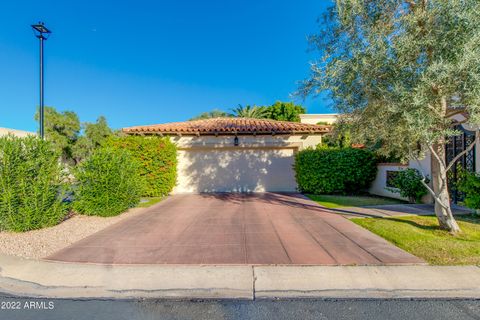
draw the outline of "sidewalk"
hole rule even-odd
[[[277,266],[233,265],[229,266],[141,265],[109,265],[64,263],[24,259],[0,254],[0,291],[19,296],[54,298],[88,298],[123,299],[151,298],[168,299],[241,299],[304,298],[480,298],[480,268],[475,266],[453,267],[427,266]]]
[[[380,205],[376,206],[354,207],[330,208],[326,210],[345,216],[347,218],[378,217],[389,217],[411,215],[434,215],[434,204],[393,204],[391,205]],[[462,206],[452,205],[452,211],[454,215],[470,214],[471,210]]]

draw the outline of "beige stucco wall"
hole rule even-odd
[[[173,191],[175,193],[224,192],[255,192],[276,191],[291,192],[296,191],[296,185],[293,168],[294,154],[299,150],[309,147],[313,147],[321,142],[321,135],[269,135],[267,136],[239,136],[239,145],[234,147],[234,136],[178,136],[172,137],[172,141],[176,143],[178,148],[178,173],[177,184]]]
[[[376,195],[404,200],[408,201],[408,199],[400,196],[400,194],[388,190],[386,185],[387,179],[387,171],[400,171],[404,170],[408,168],[415,168],[422,172],[425,175],[429,175],[429,171],[427,172],[422,171],[422,170],[418,164],[414,165],[411,161],[409,164],[389,163],[381,163],[377,165],[377,175],[370,188],[369,193]],[[433,199],[428,193],[422,199],[422,203],[432,203]],[[420,161],[422,164],[422,168],[424,163],[430,162],[430,158],[426,157]],[[430,166],[427,167],[430,168]]]
[[[0,128],[0,136],[4,136],[10,134],[15,136],[18,137],[34,136],[37,135],[33,132],[30,132],[21,130],[5,128]]]
[[[336,122],[337,120],[338,114],[302,114],[301,113],[300,118],[301,123],[310,124],[316,124],[320,122],[325,122],[328,124],[332,124]]]
[[[408,200],[399,195],[398,193],[392,192],[388,190],[386,185],[387,177],[387,171],[401,171],[407,169],[408,165],[399,164],[391,163],[382,163],[377,165],[377,174],[375,179],[371,185],[370,190],[369,188],[369,193],[376,195],[393,198],[404,200]]]

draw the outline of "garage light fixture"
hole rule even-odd
[[[238,136],[235,136],[234,141],[234,146],[238,146],[239,145],[239,141]]]

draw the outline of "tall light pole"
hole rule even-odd
[[[40,131],[40,135],[41,139],[44,139],[44,74],[43,51],[43,46],[44,40],[46,40],[51,33],[51,31],[45,27],[43,22],[39,22],[38,24],[31,25],[34,31],[35,36],[40,40],[40,108],[39,113]]]

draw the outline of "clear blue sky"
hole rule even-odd
[[[117,128],[127,126],[185,120],[199,113],[216,108],[228,110],[240,104],[268,105],[278,100],[288,101],[298,82],[308,75],[309,61],[317,57],[316,53],[308,52],[307,36],[318,30],[316,20],[331,2],[314,0],[212,0],[196,1],[192,0],[82,1],[18,1],[0,2],[0,126],[35,131],[38,127],[33,117],[38,101],[38,42],[29,26],[42,19],[53,32],[45,47],[46,75],[45,104],[61,110],[74,110],[83,121],[93,121],[100,115],[106,116],[111,126]],[[300,101],[312,113],[331,112],[322,98]]]

